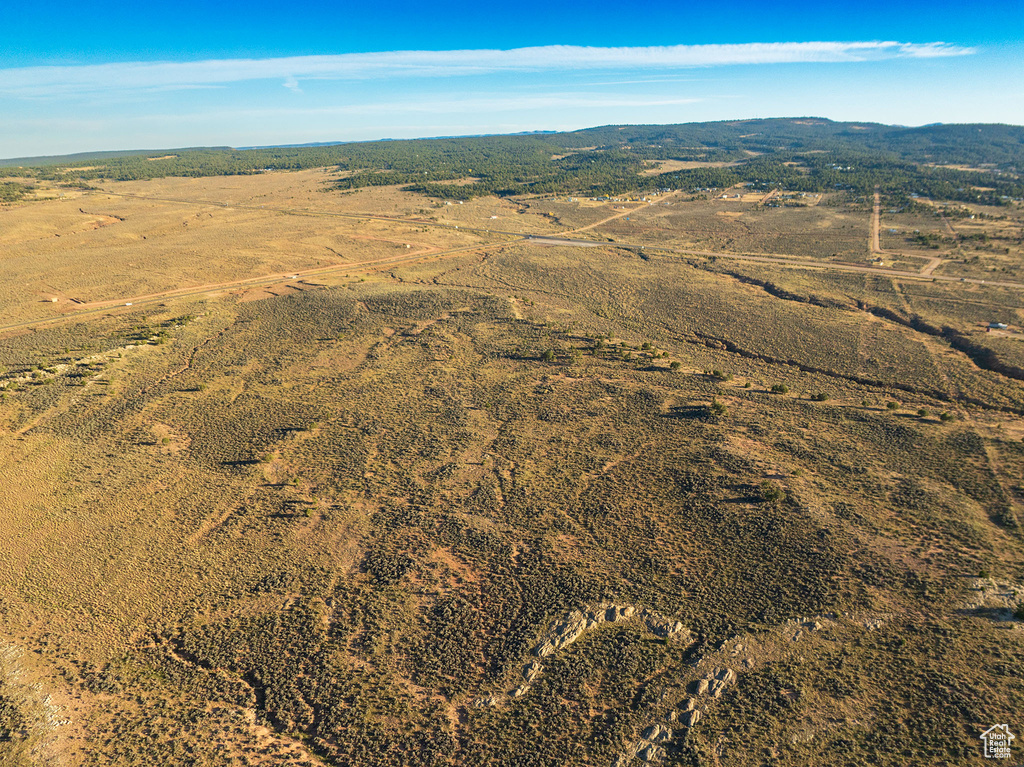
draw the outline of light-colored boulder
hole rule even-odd
[[[666,617],[652,611],[644,610],[643,616],[646,626],[650,632],[662,638],[667,638],[683,631],[685,628],[681,622]]]
[[[587,618],[578,611],[573,611],[566,619],[556,624],[548,635],[548,639],[555,649],[561,649],[575,641],[587,629]]]
[[[522,675],[527,682],[533,682],[536,677],[543,671],[543,665],[534,659],[525,665],[522,670]]]
[[[647,744],[638,754],[639,758],[648,763],[660,760],[663,756],[664,750],[654,744]]]
[[[655,741],[661,732],[662,728],[660,724],[653,724],[645,728],[641,734],[644,739],[652,741]]]

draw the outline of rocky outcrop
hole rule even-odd
[[[581,610],[573,610],[563,618],[555,622],[534,647],[532,652],[538,658],[550,657],[575,642],[588,631],[606,624],[615,624],[636,619],[642,620],[646,629],[652,634],[663,639],[672,638],[686,642],[692,641],[692,633],[680,622],[655,611],[626,604],[601,603]],[[515,699],[524,696],[545,668],[538,659],[534,659],[524,665],[520,673],[525,682],[509,692],[508,697]],[[490,695],[477,699],[473,704],[478,707],[497,705],[506,696]]]
[[[582,611],[574,610],[565,618],[555,623],[534,649],[535,654],[541,657],[546,657],[574,642],[588,630],[605,623],[613,623],[628,620],[641,613],[653,634],[666,637],[683,629],[682,624],[671,620],[645,609],[639,612],[633,605],[600,604]]]
[[[731,669],[725,668],[718,671],[711,683],[709,691],[712,697],[719,698],[724,691],[726,687],[736,681],[736,673]]]
[[[522,675],[527,683],[532,683],[543,670],[544,668],[542,664],[535,660],[533,660],[525,665],[522,670]]]
[[[666,638],[685,632],[689,634],[681,622],[673,620],[654,612],[644,609],[641,614],[648,630],[657,637]]]
[[[637,752],[637,756],[645,762],[653,762],[662,760],[666,754],[664,748],[652,743],[648,743]]]
[[[671,739],[673,733],[672,729],[664,725],[658,724],[654,724],[647,727],[642,733],[642,738],[653,743],[660,743]]]
[[[588,626],[588,621],[593,620],[595,625],[603,620],[597,621],[595,617],[587,616],[577,611],[573,611],[568,617],[556,623],[548,633],[535,648],[534,652],[540,657],[546,657],[567,646],[575,641],[581,636]]]
[[[969,580],[967,598],[962,606],[964,610],[975,611],[985,611],[993,619],[1003,621],[1014,621],[1014,615],[1017,609],[1024,604],[1024,587],[1008,581],[998,581],[993,578],[978,578]]]
[[[676,684],[672,684],[650,698],[648,722],[620,752],[611,767],[636,767],[638,760],[652,764],[675,753],[683,754],[693,745],[685,734],[699,725],[738,680],[740,675],[774,659],[789,657],[793,652],[790,642],[820,642],[819,635],[827,638],[845,628],[873,629],[893,616],[861,615],[828,613],[822,615],[793,617],[770,631],[763,631],[711,642],[688,655],[687,664],[692,671]],[[1012,616],[1016,606],[1024,602],[1024,587],[979,579],[970,583],[971,601],[963,607],[998,606],[1000,615]],[[1024,622],[1007,617],[1013,624],[1010,629],[1024,631]],[[639,609],[636,616],[647,620],[647,612]]]
[[[684,729],[691,729],[701,720],[703,711],[698,706],[703,700],[703,708],[722,695],[726,688],[737,681],[737,673],[729,667],[717,667],[697,679],[692,681],[688,688],[693,695],[681,700],[677,706],[665,714],[665,723],[653,723],[642,730],[639,740],[629,745],[613,764],[613,767],[626,767],[635,757],[650,763],[661,761],[666,755],[665,746],[675,737],[677,730],[670,725],[677,723]]]
[[[534,649],[535,654],[540,657],[546,657],[576,641],[588,630],[605,623],[615,623],[632,619],[636,617],[642,619],[648,631],[662,639],[682,635],[688,638],[691,634],[682,623],[646,608],[638,609],[631,605],[600,604],[582,611],[574,610],[565,618],[555,623]]]

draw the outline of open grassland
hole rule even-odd
[[[1024,623],[1012,618],[1024,583],[1024,379],[1013,374],[1017,339],[983,333],[989,317],[1021,321],[1019,289],[686,256],[650,245],[550,246],[478,230],[496,214],[524,223],[512,231],[566,233],[617,216],[623,203],[482,198],[451,207],[389,188],[322,194],[309,173],[113,184],[79,199],[14,206],[0,213],[20,221],[0,268],[18,276],[5,299],[10,317],[43,317],[24,285],[77,271],[92,301],[326,264],[315,281],[277,281],[77,317],[0,337],[0,635],[0,757],[10,765],[613,765],[635,760],[681,765],[982,764],[978,733],[1023,711]],[[697,242],[700,222],[726,220],[707,200],[637,209],[652,222],[629,240]],[[869,211],[817,207],[764,210],[762,216],[828,216],[868,253]],[[85,228],[48,250],[26,251],[46,225]],[[793,217],[786,254],[804,259],[832,256],[801,243]],[[632,214],[582,232],[592,243],[634,224]],[[772,241],[756,227],[729,247],[752,252]],[[128,258],[163,264],[146,278],[123,276]],[[359,198],[368,203],[358,219],[321,215]],[[316,215],[283,214],[290,192]],[[380,221],[400,197],[409,221]],[[79,207],[118,221],[94,229]],[[659,213],[696,210],[690,223]]]
[[[684,170],[691,170],[697,168],[713,168],[730,167],[735,165],[735,163],[720,161],[667,160],[655,160],[650,162],[648,167],[643,172],[644,175],[655,175],[662,174]]]
[[[1005,279],[1020,280],[1024,272],[1024,210],[1019,206],[997,207],[936,202],[925,200],[900,209],[882,209],[881,246],[889,254],[905,254],[920,258],[942,260],[933,273],[941,275],[998,280]]]
[[[58,316],[92,304],[273,275],[285,277],[295,273],[366,262],[420,257],[484,242],[480,235],[458,228],[458,224],[426,227],[413,219],[403,223],[358,216],[337,216],[294,208],[263,208],[246,203],[238,208],[216,186],[189,200],[167,197],[181,191],[154,189],[152,200],[124,190],[113,196],[98,192],[78,198],[0,207],[0,264],[6,276],[0,291],[0,307],[7,323]]]
[[[294,173],[280,172],[263,173],[257,176],[217,177],[210,179],[170,178],[131,182],[104,182],[101,187],[110,191],[149,199],[195,201],[200,200],[227,207],[327,214],[371,215],[394,219],[408,219],[470,227],[543,232],[558,230],[551,218],[514,200],[490,197],[474,200],[440,201],[402,190],[400,186],[366,187],[339,192],[330,185],[341,175],[319,169]]]
[[[640,208],[633,214],[601,229],[600,235],[631,242],[695,249],[772,254],[796,254],[817,259],[842,260],[866,263],[868,259],[869,221],[861,205],[797,205],[770,208],[759,203],[765,194],[749,195],[743,187],[725,190],[728,200],[705,194],[696,199],[685,197],[661,201],[652,206]]]

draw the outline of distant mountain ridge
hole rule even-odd
[[[74,185],[89,185],[94,180],[130,181],[167,177],[202,177],[239,175],[333,167],[339,174],[324,182],[340,191],[377,186],[396,186],[440,200],[465,200],[480,196],[551,195],[610,196],[647,193],[668,188],[700,193],[739,185],[814,193],[841,192],[863,198],[876,190],[895,203],[921,196],[970,203],[1005,205],[1024,198],[1024,127],[1003,125],[941,125],[910,128],[862,122],[835,122],[814,116],[664,125],[609,125],[569,132],[337,143],[248,149],[208,148],[119,153],[93,153],[49,160],[35,167],[12,169],[7,174]],[[24,193],[23,184],[10,185],[5,196],[15,198]]]
[[[476,138],[498,136],[550,135],[560,133],[557,131],[541,130],[523,131],[506,134],[495,134],[491,133],[477,134],[450,135],[423,137],[416,139],[405,139],[383,138],[376,140],[382,142],[417,140],[433,140],[467,138]],[[324,142],[312,142],[293,144],[259,145],[239,147],[234,147],[236,151],[255,150],[281,149],[336,146],[357,143],[368,143],[364,141],[326,141]]]
[[[169,149],[112,150],[106,151],[83,152],[64,155],[49,155],[0,159],[0,167],[36,167],[50,165],[62,165],[137,156],[154,156],[199,151],[222,151],[232,149],[226,146],[216,146],[214,147],[193,147]]]
[[[913,162],[983,162],[993,164],[1010,163],[1024,169],[1024,126],[1000,124],[935,124],[917,127],[905,127],[866,122],[834,122],[823,117],[755,119],[669,125],[605,126],[557,135],[581,138],[583,147],[595,139],[637,141],[672,140],[680,144],[690,142],[694,146],[731,146],[752,150],[851,150],[887,151]]]
[[[655,125],[607,125],[566,132],[533,131],[510,134],[482,134],[411,139],[382,139],[375,141],[335,141],[236,148],[223,146],[168,149],[99,151],[60,155],[0,159],[0,167],[33,167],[80,164],[144,156],[153,157],[172,154],[228,152],[233,153],[297,152],[322,150],[337,147],[440,141],[468,141],[486,139],[540,140],[568,149],[597,145],[602,148],[623,147],[638,143],[667,142],[672,145],[720,150],[777,151],[781,149],[809,151],[860,150],[889,152],[909,161],[954,164],[984,163],[1024,169],[1024,126],[997,124],[933,124],[917,127],[906,127],[867,122],[838,122],[816,117],[794,117]]]

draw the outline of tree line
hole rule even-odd
[[[394,184],[439,199],[468,199],[479,195],[572,194],[599,196],[649,192],[662,188],[696,191],[723,189],[737,184],[810,192],[846,191],[861,197],[878,188],[891,200],[905,202],[914,196],[996,205],[1024,196],[1024,127],[990,125],[902,128],[866,123],[836,123],[818,119],[776,119],[661,126],[609,126],[566,133],[364,142],[318,146],[261,148],[242,150],[221,148],[177,150],[172,154],[138,153],[41,166],[21,173],[58,182],[86,184],[94,179],[137,180],[171,176],[245,175],[271,171],[334,167],[339,175],[331,184],[339,190]],[[660,159],[729,163],[649,175],[642,173]]]

